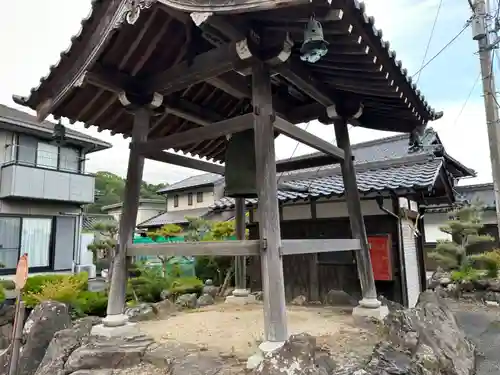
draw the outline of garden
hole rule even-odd
[[[128,269],[128,282],[126,296],[127,306],[130,311],[135,307],[156,304],[166,300],[177,304],[181,307],[195,307],[214,303],[217,296],[225,294],[230,286],[234,270],[233,257],[222,257],[214,256],[197,257],[194,262],[183,262],[183,257],[159,257],[138,258]],[[105,317],[108,299],[108,290],[93,291],[89,289],[89,280],[86,272],[72,275],[52,274],[29,276],[22,296],[27,308],[31,311],[38,303],[51,300],[67,304],[73,317],[94,316]],[[167,241],[175,237],[191,241],[226,240],[234,236],[234,221],[222,222],[211,222],[197,218],[189,218],[189,224],[186,230],[176,225],[168,225],[147,234],[149,241]],[[95,263],[110,264],[116,244],[117,229],[114,224],[98,223],[94,229],[100,234],[89,247],[93,254]],[[9,280],[0,280],[0,303],[14,294],[15,284]],[[213,284],[222,286],[216,288]]]
[[[495,239],[489,235],[481,233],[483,228],[482,219],[482,208],[478,203],[461,207],[452,212],[449,221],[439,230],[450,235],[451,240],[438,241],[436,248],[427,254],[427,258],[439,267],[429,281],[429,287],[448,297],[473,299],[489,304],[496,305],[500,303],[500,281],[499,277],[500,265],[500,249],[495,248]]]

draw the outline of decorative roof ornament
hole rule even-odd
[[[300,51],[301,53],[301,60],[311,63],[315,63],[328,53],[328,42],[324,39],[323,28],[320,22],[316,20],[314,14],[309,20],[307,24],[306,28],[304,32],[304,41]]]
[[[125,14],[125,19],[128,24],[133,25],[136,23],[139,18],[141,11],[142,10],[150,8],[156,1],[157,0],[130,0],[128,5],[128,9]]]
[[[55,143],[59,145],[64,143],[65,141],[66,129],[64,125],[62,123],[60,119],[59,119],[58,123],[54,125],[53,134],[52,133],[52,138]]]
[[[421,126],[414,129],[410,135],[409,142],[409,147],[408,152],[411,153],[421,151],[423,148],[423,139],[425,132],[425,126]]]

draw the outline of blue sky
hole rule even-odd
[[[71,0],[71,8],[65,0],[25,0],[6,2],[3,7],[5,16],[0,24],[0,50],[11,52],[2,54],[0,61],[0,103],[15,106],[11,99],[13,93],[27,95],[31,87],[37,85],[40,77],[47,73],[50,65],[56,62],[61,51],[67,48],[72,35],[78,31],[81,19],[86,16],[90,7],[90,0]],[[459,118],[458,115],[479,73],[479,62],[476,54],[477,48],[469,28],[458,39],[427,67],[422,72],[418,86],[434,108],[446,112],[443,119],[429,125],[436,129],[450,154],[478,172],[478,178],[468,182],[483,182],[491,180],[491,172],[481,86],[479,82]],[[367,13],[375,18],[376,27],[383,30],[384,39],[390,41],[392,48],[409,72],[416,72],[420,67],[440,0],[366,0]],[[451,39],[460,31],[471,14],[467,0],[444,0],[427,57],[431,58]],[[75,129],[111,142],[115,148],[91,156],[87,164],[89,171],[105,170],[124,175],[126,170],[128,149],[128,142],[118,135],[113,137],[107,132],[98,133],[95,129],[86,129],[80,124],[74,124]],[[175,181],[198,172],[155,162],[147,161],[145,169],[145,179],[151,182]],[[383,137],[389,134],[354,127],[351,131],[352,142],[359,142]],[[278,158],[290,157],[296,145],[294,141],[279,137],[276,144]],[[312,122],[308,130],[326,139],[334,140],[332,128]],[[305,146],[299,146],[294,155],[298,155],[311,151]]]

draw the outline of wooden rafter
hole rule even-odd
[[[224,174],[224,166],[212,163],[205,162],[200,160],[162,151],[148,152],[143,154],[144,157],[148,159],[166,163],[184,167],[212,173],[222,175]]]
[[[141,153],[156,151],[166,150],[171,148],[175,148],[187,145],[204,140],[212,139],[249,129],[253,127],[253,114],[246,114],[206,126],[178,133],[165,137],[149,141],[132,144],[131,148],[136,150]]]
[[[76,60],[65,76],[51,91],[57,94],[53,97],[49,97],[37,107],[37,119],[41,121],[45,120],[47,116],[55,111],[56,109],[70,93],[72,88],[80,81],[87,71],[97,59],[102,51],[105,44],[112,32],[116,30],[116,26],[123,20],[124,11],[128,5],[128,0],[111,0],[106,3],[107,5],[105,12],[101,15],[101,20],[94,30],[89,38],[89,42],[85,46],[79,54],[85,58]]]
[[[229,71],[249,66],[251,62],[250,58],[243,60],[238,54],[237,43],[233,42],[211,50],[195,57],[190,65],[187,61],[180,63],[170,69],[147,80],[145,87],[152,92],[157,92],[163,95],[167,95],[181,90],[195,84],[220,75]]]

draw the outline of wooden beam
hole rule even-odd
[[[131,149],[134,149],[141,153],[145,153],[153,151],[160,151],[172,148],[176,148],[205,140],[214,139],[223,136],[249,129],[253,127],[253,113],[244,115],[225,120],[203,127],[193,129],[150,141],[142,142],[131,144]]]
[[[338,147],[306,131],[277,116],[273,126],[283,134],[291,138],[316,149],[317,150],[334,157],[338,160],[344,160],[344,151]]]
[[[167,95],[184,89],[190,86],[204,81],[235,69],[247,68],[252,60],[250,55],[246,58],[242,58],[238,53],[238,42],[233,42],[211,50],[195,57],[191,63],[184,61],[171,68],[164,72],[154,76],[147,81],[145,85],[148,89],[148,91],[161,93],[163,95]]]
[[[319,153],[310,157],[295,157],[289,160],[284,159],[277,161],[276,166],[278,173],[293,171],[310,168],[317,168],[338,163],[339,162],[338,158],[328,155],[321,153],[320,155]]]
[[[260,240],[254,240],[242,241],[236,240],[230,241],[211,241],[176,243],[153,243],[133,244],[127,248],[127,256],[139,256],[150,255],[171,256],[179,255],[186,256],[256,256],[260,254]]]
[[[147,152],[142,155],[148,159],[170,164],[203,171],[212,173],[217,174],[224,175],[225,170],[224,166],[211,163],[200,160],[162,151],[158,151],[154,152]]]
[[[40,105],[37,108],[37,120],[40,122],[46,119],[49,114],[53,113],[69,94],[72,90],[83,78],[86,72],[97,59],[102,51],[107,45],[105,42],[124,20],[124,11],[128,5],[128,0],[111,0],[106,3],[99,22],[94,28],[86,43],[78,54],[84,58],[77,59],[68,70],[65,76],[49,91],[54,94],[49,97],[42,98]]]
[[[341,165],[342,174],[349,217],[352,236],[360,241],[361,250],[356,252],[356,262],[362,291],[363,299],[359,304],[363,307],[371,308],[380,306],[377,299],[377,295],[372,265],[370,255],[370,249],[361,206],[361,202],[356,179],[356,172],[352,156],[352,150],[349,137],[347,120],[337,120],[334,125],[337,144],[345,151],[345,158]]]
[[[133,150],[130,151],[129,157],[126,182],[124,194],[123,211],[119,225],[119,243],[113,257],[109,298],[107,310],[107,318],[103,321],[104,325],[123,325],[126,321],[121,318],[126,301],[127,271],[127,249],[132,243],[133,234],[136,221],[139,204],[139,199],[144,167],[144,157]],[[151,113],[149,109],[143,107],[135,111],[134,116],[134,121],[132,133],[132,143],[143,141],[147,139],[149,130]]]
[[[338,97],[338,93],[332,92],[324,85],[313,78],[305,68],[303,63],[292,58],[283,64],[274,67],[273,69],[290,83],[298,87],[302,91],[316,101],[326,107],[333,105]]]
[[[282,247],[281,251],[283,255],[312,254],[316,253],[329,252],[357,251],[361,249],[359,239],[301,239],[299,240],[282,240]]]
[[[252,87],[255,122],[254,126],[255,136],[256,180],[259,203],[259,236],[262,243],[262,252],[261,256],[264,311],[264,330],[265,336],[264,340],[272,342],[285,342],[288,338],[284,279],[282,257],[280,253],[281,239],[277,193],[277,186],[273,118],[274,114],[272,102],[271,79],[269,67],[259,61],[252,68]]]

